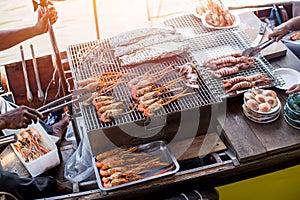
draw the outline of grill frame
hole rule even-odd
[[[75,84],[79,81],[87,78],[100,76],[104,71],[116,71],[131,74],[136,74],[140,75],[146,73],[150,68],[154,69],[153,71],[158,74],[168,66],[175,63],[175,65],[181,65],[187,62],[194,62],[197,66],[197,63],[189,53],[182,54],[179,56],[175,56],[169,59],[162,59],[159,61],[151,62],[134,67],[122,67],[118,61],[114,56],[109,46],[109,39],[101,41],[96,41],[70,46],[68,49],[68,55],[71,59],[71,70],[74,76],[75,88],[79,87]],[[195,90],[197,94],[184,97],[182,97],[175,102],[170,103],[169,105],[165,106],[163,110],[155,114],[156,117],[163,116],[175,112],[182,111],[218,103],[222,102],[218,95],[217,95],[215,86],[208,83],[203,80],[201,74],[204,74],[198,70],[199,77],[198,81],[201,88]],[[145,123],[148,119],[137,110],[128,114],[122,115],[111,122],[105,123],[100,121],[95,110],[94,106],[83,106],[81,103],[80,106],[88,132],[94,130],[117,126],[134,122],[137,123]],[[121,83],[117,85],[112,94],[117,100],[125,101],[127,105],[134,103],[130,97],[131,91],[126,85],[132,77],[128,76],[123,76],[121,82]],[[182,76],[175,70],[165,76],[159,84],[161,85]],[[89,52],[89,56],[82,58],[85,52],[78,56],[74,56],[74,52],[78,53],[78,49],[83,47],[89,47],[96,50]],[[172,86],[172,88],[183,86],[186,82],[180,82],[179,84]],[[101,50],[106,49],[100,56]],[[131,110],[128,106],[127,111]],[[191,88],[189,92],[193,91]]]

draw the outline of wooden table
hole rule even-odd
[[[243,114],[241,107],[243,103],[242,97],[237,97],[228,101],[227,106],[227,111],[225,123],[222,127],[224,130],[224,135],[235,151],[240,162],[245,162],[251,160],[265,157],[274,154],[287,151],[298,148],[300,145],[300,131],[288,125],[285,121],[282,113],[278,120],[272,123],[264,124],[258,124],[247,119]],[[291,51],[286,48],[286,56],[274,56],[278,58],[268,60],[275,67],[285,67],[294,69],[300,72],[300,61]],[[247,19],[249,26],[254,27],[258,18],[253,17],[253,14],[249,13],[245,13],[241,15],[241,20]],[[285,104],[287,96],[284,91],[272,87],[278,93],[282,106],[282,110]],[[274,46],[268,53],[268,55],[272,55],[271,51],[276,51],[275,54],[279,55],[278,52],[282,51],[281,44],[273,44],[281,46]],[[255,34],[248,33],[252,40],[255,38]],[[265,34],[263,41],[268,36]],[[254,24],[254,26],[250,25]]]

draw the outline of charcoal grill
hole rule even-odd
[[[154,121],[157,117],[158,127],[171,123],[164,119],[164,116],[171,117],[172,124],[176,123],[172,117],[176,116],[180,118],[178,113],[213,105],[222,102],[222,98],[226,97],[225,93],[221,86],[223,80],[238,74],[217,79],[212,78],[210,72],[204,69],[203,63],[209,59],[232,53],[241,52],[250,46],[250,40],[247,34],[242,30],[238,28],[219,30],[212,30],[204,27],[199,19],[192,15],[185,15],[170,19],[165,21],[165,25],[172,27],[183,34],[187,31],[189,36],[192,29],[192,37],[188,37],[187,42],[190,50],[178,56],[170,58],[151,61],[131,67],[124,67],[114,55],[114,51],[110,43],[111,38],[84,43],[70,46],[67,50],[68,56],[70,59],[70,67],[74,77],[75,87],[77,82],[90,77],[99,77],[104,72],[111,71],[120,72],[128,74],[142,75],[150,69],[154,73],[159,73],[172,64],[177,65],[181,65],[187,62],[193,62],[196,66],[197,72],[199,76],[199,89],[193,89],[196,94],[183,97],[172,103],[167,105],[150,120]],[[80,105],[87,131],[90,132],[106,131],[110,128],[116,132],[120,132],[119,127],[134,123],[145,126],[148,119],[136,109],[129,113],[120,116],[108,123],[104,123],[99,120],[94,106],[86,106]],[[273,85],[283,84],[283,80],[279,77],[275,77],[272,71],[273,69],[270,63],[262,56],[255,57],[256,64],[255,68],[240,71],[238,75],[246,76],[258,73],[265,73],[270,78],[274,79]],[[128,105],[127,112],[131,109],[130,107],[134,102],[131,97],[131,92],[126,84],[134,77],[130,76],[123,76],[119,84],[114,89],[112,94],[116,100],[124,101]],[[173,71],[160,80],[158,83],[162,85],[181,76]],[[149,52],[145,50],[140,56],[148,57]],[[172,86],[177,87],[184,85],[184,81]],[[244,91],[239,91],[237,95],[242,92]]]
[[[199,76],[199,89],[189,89],[196,94],[180,98],[180,99],[166,106],[151,119],[154,124],[154,131],[151,126],[148,130],[147,118],[142,114],[136,110],[128,114],[122,115],[109,123],[104,123],[100,121],[93,106],[84,106],[80,103],[80,109],[83,119],[83,132],[88,134],[93,155],[97,154],[112,148],[111,141],[117,146],[124,145],[134,145],[160,139],[168,141],[172,140],[178,129],[181,121],[185,124],[183,133],[187,134],[178,139],[184,139],[196,136],[191,134],[188,126],[191,121],[198,123],[198,133],[205,134],[211,122],[211,106],[222,102],[222,96],[224,93],[218,81],[213,79],[207,71],[203,69],[202,63],[205,59],[229,52],[219,51],[210,55],[209,52],[202,53],[209,50],[208,46],[209,42],[204,40],[210,39],[208,30],[204,39],[196,33],[195,37],[187,39],[190,50],[183,54],[171,58],[148,62],[132,67],[122,67],[117,58],[115,58],[112,47],[110,45],[110,38],[102,40],[93,41],[69,46],[67,50],[70,67],[74,80],[75,88],[78,89],[78,82],[87,78],[94,77],[98,77],[104,72],[109,71],[113,71],[139,75],[146,73],[150,68],[152,72],[160,72],[172,64],[181,65],[187,62],[193,62],[196,66],[197,72]],[[122,100],[129,106],[133,101],[130,96],[131,92],[127,86],[127,82],[132,79],[132,76],[124,76],[114,90],[112,94],[117,100]],[[230,156],[224,160],[218,158],[216,163],[203,163],[203,166],[193,166],[194,169],[185,169],[177,175],[180,175],[195,170],[200,170],[230,163],[238,164],[234,156]],[[160,80],[158,84],[164,84],[181,76],[175,70]],[[240,35],[236,34],[231,41],[236,41],[240,46],[232,50],[233,52],[241,49],[248,45]],[[182,119],[182,116],[192,116],[196,112],[201,112],[200,118],[194,119],[190,118]],[[130,132],[137,132],[138,137],[132,137],[123,133],[124,129]],[[156,132],[156,127],[161,131],[157,134],[149,138],[146,134]],[[178,87],[184,85],[186,82],[179,82],[171,87]],[[217,35],[226,34],[226,31],[213,31]],[[144,127],[145,131],[143,134],[139,132]],[[210,48],[217,48],[217,43]],[[136,130],[137,125],[142,128]],[[226,155],[221,153],[220,158]],[[224,42],[225,43],[220,45],[231,45]],[[238,31],[236,28],[230,31]],[[184,23],[184,21],[178,23]],[[222,37],[228,37],[223,35]]]
[[[76,82],[91,77],[99,77],[103,72],[112,71],[122,72],[127,74],[142,75],[151,69],[151,73],[161,73],[166,68],[172,64],[177,65],[182,65],[188,62],[192,62],[196,64],[196,62],[190,54],[184,54],[178,57],[155,62],[148,63],[133,67],[122,67],[114,56],[109,44],[109,38],[108,40],[98,41],[71,46],[68,50],[69,57],[71,58],[71,68]],[[194,95],[183,97],[172,103],[164,107],[164,109],[156,114],[157,117],[175,112],[187,110],[221,102],[219,96],[213,93],[217,90],[213,85],[205,83],[201,76],[199,76],[199,89],[194,89],[195,93]],[[108,123],[104,123],[99,120],[94,106],[81,106],[88,132],[89,131],[140,121],[145,121],[147,120],[145,116],[137,110],[121,116]],[[135,76],[124,76],[114,90],[112,94],[117,100],[122,100],[128,105],[132,104],[131,92],[126,84]],[[181,76],[175,71],[170,72],[165,77],[158,81],[158,85],[163,85],[170,81],[174,80]],[[84,49],[96,47],[94,51],[89,54],[87,58],[83,56],[87,50]],[[174,88],[182,86],[186,83],[182,81],[172,86]],[[128,107],[127,112],[131,109]],[[189,91],[193,91],[191,88]]]

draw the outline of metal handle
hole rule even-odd
[[[21,45],[20,44],[20,49],[22,62],[23,72],[25,81],[26,91],[26,95],[28,102],[32,102],[33,100],[33,96],[30,89],[28,77],[27,71],[26,64],[24,56],[23,46]]]
[[[260,25],[259,34],[264,35],[267,24],[264,22],[263,21]]]
[[[11,135],[5,136],[1,136],[0,139],[0,146],[6,145],[10,143],[18,141],[17,140],[17,138],[15,134]]]
[[[276,41],[273,39],[269,39],[271,40],[268,40],[264,42],[259,45],[258,44],[259,48],[263,49],[267,47]]]
[[[42,90],[41,84],[39,76],[37,62],[36,60],[34,51],[33,46],[31,43],[30,46],[32,56],[32,60],[35,74],[37,86],[38,88],[38,99],[41,101],[45,100],[44,99],[44,92]]]

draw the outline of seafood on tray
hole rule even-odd
[[[243,70],[256,67],[255,66],[255,62],[254,58],[250,57],[244,56],[243,57],[241,53],[236,53],[232,54],[213,58],[203,63],[205,69],[211,72],[212,77],[217,78],[219,78],[230,75],[235,74]]]
[[[250,88],[251,88],[254,86],[264,86],[268,85],[275,80],[271,79],[273,78],[268,78],[266,74],[262,73],[258,73],[250,76],[236,76],[229,79],[223,80],[223,88],[225,88],[226,92],[227,93],[231,93],[235,92],[239,90],[244,90]]]
[[[43,142],[40,134],[37,129],[33,128],[28,128],[15,135],[17,136],[17,140],[18,141],[13,144],[15,148],[25,160],[25,162],[29,162],[38,158],[46,154],[51,151]]]
[[[245,105],[249,108],[254,111],[258,111],[264,113],[271,111],[271,109],[276,107],[279,103],[276,92],[272,90],[266,90],[257,88],[253,88],[249,91],[244,93],[244,95]]]
[[[147,152],[139,152],[139,146],[135,146],[127,149],[116,148],[97,155],[95,159],[95,164],[99,172],[101,178],[101,182],[104,188],[109,188],[123,184],[138,180],[145,178],[150,175],[153,176],[157,175],[162,174],[174,168],[174,166],[160,160],[161,158],[157,156]]]
[[[235,20],[234,16],[229,11],[220,0],[208,0],[202,1],[204,0],[199,0],[201,3],[198,4],[200,5],[196,7],[196,10],[197,14],[202,15],[203,13],[207,13],[206,17],[205,18],[206,23],[212,26],[217,27],[226,27],[231,26],[234,24]]]
[[[196,11],[197,15],[201,16],[208,11],[208,0],[197,0],[196,5]]]

